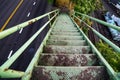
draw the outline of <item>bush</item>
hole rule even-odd
[[[120,72],[120,53],[116,52],[107,44],[103,42],[102,41],[101,39],[100,42],[96,44],[96,45],[98,49],[101,53],[103,56],[111,66],[116,72]]]

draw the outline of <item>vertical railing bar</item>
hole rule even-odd
[[[51,17],[49,13],[48,17],[49,21]],[[50,21],[50,27],[52,25]]]

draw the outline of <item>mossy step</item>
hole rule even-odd
[[[83,38],[83,36],[70,36],[60,35],[62,36],[58,35],[51,35],[50,34],[49,39],[60,40],[82,40]]]
[[[97,65],[97,60],[96,55],[92,54],[54,54],[50,53],[52,54],[46,53],[42,53],[41,57],[40,55],[39,65],[46,66],[91,66],[95,65],[93,66]]]
[[[43,54],[44,53],[59,53],[70,54],[68,53],[74,54],[72,53],[77,54],[88,54],[90,51],[90,47],[88,46],[65,46],[51,45],[48,45],[44,46]]]
[[[106,74],[105,70],[103,66],[92,66],[76,67],[61,67],[57,66],[59,67],[53,66],[39,66],[35,67],[33,71],[31,80],[109,80],[107,79],[106,78]]]
[[[52,39],[48,39],[47,44],[50,45],[65,45],[78,46],[85,46],[86,45],[86,41],[84,40],[58,40]]]

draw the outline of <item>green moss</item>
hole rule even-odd
[[[54,0],[48,0],[49,5],[50,4],[53,4]]]
[[[101,39],[100,42],[96,44],[96,45],[98,49],[101,53],[103,56],[111,66],[116,72],[120,72],[120,53],[116,52],[107,44],[103,42],[102,41]]]
[[[83,27],[82,28],[83,31],[86,35],[87,37],[88,35],[89,28],[85,26]]]

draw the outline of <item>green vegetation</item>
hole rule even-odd
[[[81,12],[82,13],[87,14],[95,10],[96,8],[96,4],[97,0],[71,0],[74,4],[75,2],[75,8],[74,6],[75,11]]]
[[[82,30],[86,35],[87,37],[88,35],[89,28],[85,26],[84,27],[83,25]]]
[[[96,44],[98,49],[101,53],[103,56],[112,67],[116,72],[120,72],[120,53],[116,52],[107,44],[103,42],[102,41],[101,39],[100,42]]]
[[[51,4],[55,1],[53,0],[48,0],[48,3]]]

